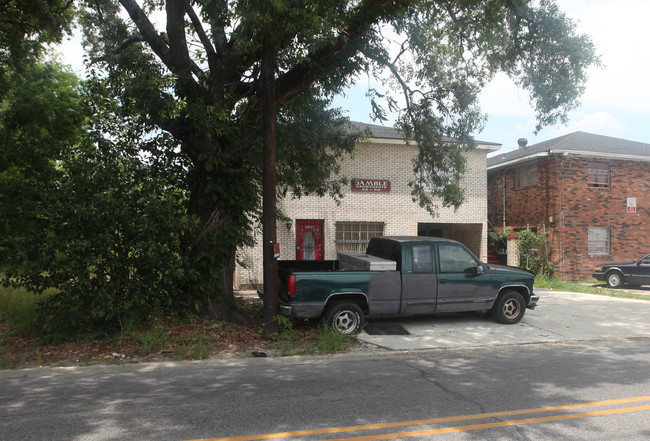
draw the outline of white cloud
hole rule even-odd
[[[585,106],[603,109],[632,111],[650,113],[650,88],[646,87],[647,73],[650,69],[650,59],[643,53],[644,45],[647,41],[647,18],[650,14],[650,2],[643,0],[613,0],[588,1],[562,0],[559,5],[578,22],[578,30],[590,35],[604,66],[600,69],[594,68],[590,70],[590,78],[582,101]]]
[[[618,137],[622,135],[627,129],[626,125],[616,120],[616,118],[611,113],[605,112],[597,112],[585,116],[585,117],[580,120],[571,122],[566,129],[567,132],[582,131],[589,132],[598,134]]]
[[[485,88],[480,95],[480,103],[482,110],[490,116],[501,117],[529,115],[534,115],[530,105],[527,93],[521,89],[517,87],[507,75],[503,73],[499,73],[495,77]]]
[[[534,118],[530,118],[516,125],[514,133],[528,133],[527,139],[531,145],[545,140],[554,138],[579,131],[608,136],[619,137],[624,136],[628,128],[625,124],[617,120],[615,116],[607,112],[597,112],[588,114],[579,119],[575,118],[571,119],[567,126],[558,126],[546,127],[536,135],[531,134],[534,130],[536,122]]]
[[[484,135],[493,137],[493,142],[501,142],[508,146],[521,136],[527,137],[531,144],[576,131],[582,131],[648,142],[647,121],[650,116],[650,92],[647,76],[650,71],[650,58],[645,55],[647,42],[647,18],[650,14],[650,3],[646,0],[557,0],[559,8],[576,22],[577,32],[589,34],[603,63],[603,68],[590,68],[585,93],[580,100],[581,106],[569,114],[569,124],[565,127],[549,127],[534,135],[535,120],[525,92],[517,89],[505,75],[498,75],[481,95],[481,107],[490,117]]]

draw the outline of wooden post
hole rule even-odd
[[[265,37],[262,64],[263,124],[263,244],[263,262],[264,318],[264,338],[272,338],[278,331],[278,324],[275,318],[277,314],[278,291],[279,287],[277,270],[278,266],[274,251],[274,247],[277,242],[276,213],[276,140],[275,125],[276,113],[274,72],[275,74],[275,52],[269,37]]]

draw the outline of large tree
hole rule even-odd
[[[18,70],[8,66],[0,74],[0,83],[4,88],[0,97],[0,266],[10,257],[20,257],[26,250],[18,244],[19,237],[29,238],[34,236],[40,228],[37,221],[48,193],[56,190],[56,183],[61,175],[56,163],[79,142],[83,135],[84,122],[88,115],[81,94],[78,78],[55,62],[26,64]]]
[[[42,52],[45,44],[60,42],[64,35],[69,31],[75,13],[73,0],[0,0],[0,75],[4,73],[8,67],[17,70],[34,62]],[[0,96],[8,86],[0,82]]]
[[[576,34],[574,26],[551,0],[530,1],[524,0],[285,0],[281,1],[221,0],[87,0],[82,21],[91,72],[104,82],[120,100],[120,111],[126,124],[136,121],[152,128],[148,137],[171,134],[191,164],[187,172],[188,211],[198,219],[200,226],[190,256],[198,277],[186,295],[227,307],[232,297],[232,276],[237,247],[246,242],[260,208],[262,165],[262,88],[261,67],[264,39],[274,48],[277,119],[277,174],[279,195],[328,194],[339,197],[342,181],[334,178],[338,162],[346,152],[351,152],[358,134],[351,134],[339,111],[330,107],[331,99],[362,76],[374,76],[381,86],[369,91],[376,119],[381,120],[387,110],[399,111],[397,127],[420,147],[414,168],[413,196],[433,212],[438,204],[458,206],[464,198],[456,177],[463,172],[462,148],[472,146],[472,136],[485,120],[477,105],[477,94],[495,73],[503,70],[528,92],[536,108],[539,126],[564,121],[583,89],[587,67],[597,62],[590,39]],[[451,136],[463,141],[455,147],[441,146],[441,136]]]

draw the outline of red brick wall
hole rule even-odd
[[[504,193],[507,202],[505,206],[506,216],[506,226],[517,230],[528,227],[535,228],[548,224],[549,216],[553,215],[553,194],[555,190],[554,174],[552,170],[552,165],[548,160],[537,161],[537,185],[519,188],[515,188],[515,168],[511,168],[501,171],[489,173],[488,194],[488,219],[498,232],[503,230],[503,199]]]
[[[590,279],[592,270],[597,264],[609,261],[634,260],[650,252],[650,162],[615,160],[599,160],[610,165],[610,188],[591,188],[587,186],[588,164],[591,159],[569,155],[538,159],[538,173],[537,186],[514,189],[515,168],[490,173],[488,192],[488,220],[499,232],[503,228],[503,180],[505,176],[506,210],[506,225],[515,229],[524,228],[528,225],[540,232],[545,228],[549,241],[549,257],[559,278],[570,280],[581,280]],[[590,256],[588,252],[588,227],[610,227],[610,254]],[[635,197],[637,201],[637,212],[633,214],[626,213],[627,197]]]

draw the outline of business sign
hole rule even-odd
[[[636,198],[627,198],[627,213],[631,213],[632,214],[636,213],[637,207],[637,205]]]
[[[390,192],[391,188],[391,183],[389,180],[367,179],[355,179],[352,183],[352,192],[378,192],[385,193]]]

